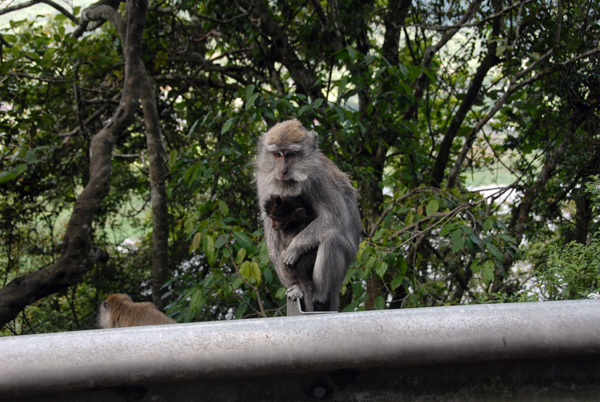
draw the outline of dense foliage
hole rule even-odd
[[[600,290],[598,225],[600,157],[599,103],[600,99],[600,1],[588,1],[361,1],[204,1],[169,0],[149,3],[141,42],[143,67],[156,84],[155,101],[167,159],[166,193],[168,201],[168,279],[163,288],[168,314],[182,322],[285,314],[285,297],[266,252],[253,181],[253,155],[257,136],[276,122],[294,116],[319,135],[321,148],[352,180],[359,190],[364,239],[341,292],[344,311],[469,303],[580,298]],[[16,7],[0,11],[11,21],[0,29],[0,282],[0,302],[31,273],[61,268],[67,222],[79,209],[73,206],[95,174],[90,147],[94,137],[111,123],[126,84],[127,60],[120,29],[113,22],[89,21],[83,9],[58,10],[50,16],[22,19]],[[107,293],[125,292],[135,300],[150,299],[152,286],[152,216],[149,172],[155,156],[147,150],[146,106],[139,108],[113,145],[109,191],[94,211],[92,246],[109,253],[109,260],[81,263],[81,272],[69,285],[30,300],[26,308],[0,307],[4,319],[3,335],[94,328],[97,305]],[[126,18],[132,11],[118,0],[98,2]],[[126,2],[132,8],[139,0]]]

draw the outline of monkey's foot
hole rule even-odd
[[[297,285],[292,285],[291,287],[287,289],[286,294],[287,297],[292,300],[302,299],[304,295],[304,294],[301,288]]]

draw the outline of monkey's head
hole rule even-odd
[[[303,202],[300,197],[281,197],[273,194],[265,203],[264,208],[265,212],[271,219],[272,228],[277,231],[280,230],[284,230],[291,225],[301,223],[306,217],[306,211]]]
[[[132,303],[132,299],[128,295],[124,294],[111,294],[106,297],[106,299],[100,304],[98,320],[100,328],[108,328],[112,327],[111,321],[111,317],[114,313],[121,305],[126,304]]]
[[[269,181],[275,180],[284,186],[293,187],[297,184],[306,180],[316,162],[318,156],[317,138],[316,134],[304,128],[298,120],[289,120],[277,124],[260,137],[256,167],[261,173],[268,176]]]
[[[101,308],[105,308],[106,310],[110,312],[111,308],[115,305],[126,303],[132,303],[132,300],[128,295],[124,294],[109,294],[103,302],[101,306]]]

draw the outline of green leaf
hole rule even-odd
[[[456,253],[457,252],[464,246],[465,239],[462,236],[462,231],[460,230],[456,230],[451,234],[452,251]]]
[[[225,235],[219,235],[216,240],[214,245],[215,249],[220,249],[226,243],[227,239]]]
[[[219,208],[222,214],[225,216],[229,215],[229,210],[226,204],[223,200],[219,200],[218,203]]]
[[[239,244],[242,247],[247,249],[248,250],[252,250],[254,249],[254,245],[252,241],[245,233],[239,232],[234,232],[233,235],[235,239]]]
[[[471,232],[469,236],[470,239],[474,244],[479,245],[482,243],[481,241],[474,232]]]
[[[354,61],[356,60],[356,56],[357,52],[356,51],[353,47],[349,46],[346,47],[350,60],[350,61]]]
[[[169,154],[168,163],[168,167],[170,172],[171,171],[177,160],[177,157],[178,153],[176,149],[172,149]]]
[[[269,283],[273,283],[273,274],[272,270],[268,267],[265,267],[262,272],[266,282]]]
[[[250,98],[254,93],[255,87],[256,89],[255,85],[251,84],[251,85],[246,86],[245,91],[245,96],[246,100],[250,99]]]
[[[359,248],[356,257],[357,261],[361,261],[362,255],[365,250],[367,246],[367,242],[366,241],[362,241],[359,245]]]
[[[261,282],[261,271],[259,265],[255,262],[251,262],[250,265],[250,270],[251,276],[255,281],[258,286]]]
[[[244,283],[241,277],[236,277],[231,284],[231,287],[232,285],[233,289],[237,289]]]
[[[342,311],[343,312],[351,312],[357,310],[359,306],[364,300],[360,298],[357,298],[351,303],[345,307]]]
[[[261,273],[260,268],[256,262],[245,261],[240,267],[240,273],[244,279],[250,281],[254,281],[258,285],[261,281]]]
[[[374,301],[374,305],[377,310],[381,310],[385,309],[386,304],[384,298],[381,296],[377,296]]]
[[[36,150],[32,149],[28,150],[27,150],[25,159],[27,164],[29,165],[38,163],[39,161],[39,159]]]
[[[248,305],[247,304],[242,302],[242,303],[239,304],[235,312],[235,318],[237,319],[241,318],[243,314],[244,314],[248,307]]]
[[[13,180],[17,178],[19,176],[13,170],[9,170],[9,171],[0,172],[0,184],[8,182]]]
[[[250,277],[250,261],[244,261],[239,268],[240,275],[245,279],[248,280]]]
[[[516,244],[516,239],[513,237],[499,232],[498,237],[499,238],[510,244]]]
[[[381,261],[375,265],[375,271],[380,278],[383,278],[384,274],[386,273],[388,268],[388,264],[385,262]]]
[[[439,235],[440,237],[444,236],[455,229],[456,225],[451,223],[444,225],[441,230]]]
[[[203,293],[201,289],[196,289],[193,294],[190,301],[190,308],[194,313],[198,314],[205,304],[205,299],[204,301]]]
[[[14,168],[10,170],[2,172],[0,172],[0,184],[8,182],[14,180],[20,176],[21,174],[27,170],[27,165],[25,164],[19,164]]]
[[[475,258],[472,262],[470,266],[471,271],[474,273],[478,273],[481,269],[482,268],[480,264],[479,266],[479,259]]]
[[[496,49],[496,55],[499,59],[500,58],[502,57],[504,53],[507,48],[507,46],[503,45],[498,45]]]
[[[483,232],[484,234],[488,232],[493,226],[493,222],[492,220],[493,219],[487,218],[484,223],[483,228]]]
[[[228,132],[231,128],[233,124],[235,119],[233,118],[231,118],[226,121],[221,130],[221,134],[224,134]]]
[[[369,275],[372,268],[377,260],[377,258],[376,257],[371,255],[363,266],[364,273],[364,277],[366,277]]]
[[[403,275],[397,275],[397,276],[393,278],[390,284],[392,290],[396,290],[400,285],[401,287],[404,277]]]
[[[281,287],[276,291],[275,295],[277,299],[281,299],[285,297],[285,293],[287,289],[285,287]]]
[[[208,263],[211,267],[215,265],[216,258],[215,251],[214,238],[210,235],[206,235],[208,236],[204,236],[204,250],[206,257],[207,255]]]
[[[482,278],[486,284],[489,284],[494,278],[494,265],[492,261],[488,260],[483,264],[482,273]]]
[[[239,264],[243,261],[247,253],[247,250],[243,247],[239,249],[236,256],[236,263]]]
[[[256,100],[259,96],[259,93],[255,93],[248,98],[247,99],[245,106],[245,109],[248,110],[252,108],[253,107]]]
[[[491,243],[487,243],[486,246],[487,250],[493,255],[496,260],[501,261],[503,260],[503,255],[495,245]]]
[[[372,238],[371,241],[375,243],[379,241],[384,233],[385,233],[385,229],[381,228],[383,229],[378,230]]]
[[[403,258],[401,256],[401,260],[399,261],[399,265],[396,270],[398,272],[403,276],[405,275],[408,269],[408,265],[407,261]]]
[[[266,241],[262,241],[260,245],[260,248],[258,254],[258,261],[261,266],[267,266],[271,262],[266,245]]]
[[[431,215],[439,211],[439,202],[437,199],[433,199],[429,201],[429,202],[426,209],[426,213],[427,215]]]
[[[199,247],[202,236],[203,235],[199,232],[195,234],[193,238],[191,248],[190,246],[190,251],[194,251],[195,250]]]
[[[190,136],[191,137],[196,127],[200,122],[200,120],[198,119],[196,119],[188,131],[188,136]]]
[[[324,100],[322,98],[318,98],[320,99],[315,100],[312,104],[313,109],[319,109],[321,106]]]
[[[17,35],[7,34],[3,32],[2,36],[4,40],[10,44],[14,45],[15,44],[18,42]],[[14,21],[11,21],[11,26],[13,22]]]

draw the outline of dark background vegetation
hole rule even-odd
[[[598,231],[600,138],[598,110],[600,99],[600,5],[598,1],[504,1],[326,0],[276,1],[105,0],[79,8],[67,1],[3,1],[0,42],[0,325],[5,335],[95,328],[96,307],[107,293],[125,292],[138,301],[151,299],[179,322],[284,315],[285,297],[266,253],[256,202],[252,164],[256,138],[274,123],[293,116],[318,134],[323,152],[348,174],[359,191],[364,240],[342,288],[343,311],[475,303],[583,298],[598,290],[600,245]],[[51,15],[23,17],[22,11],[39,2],[51,6]]]

